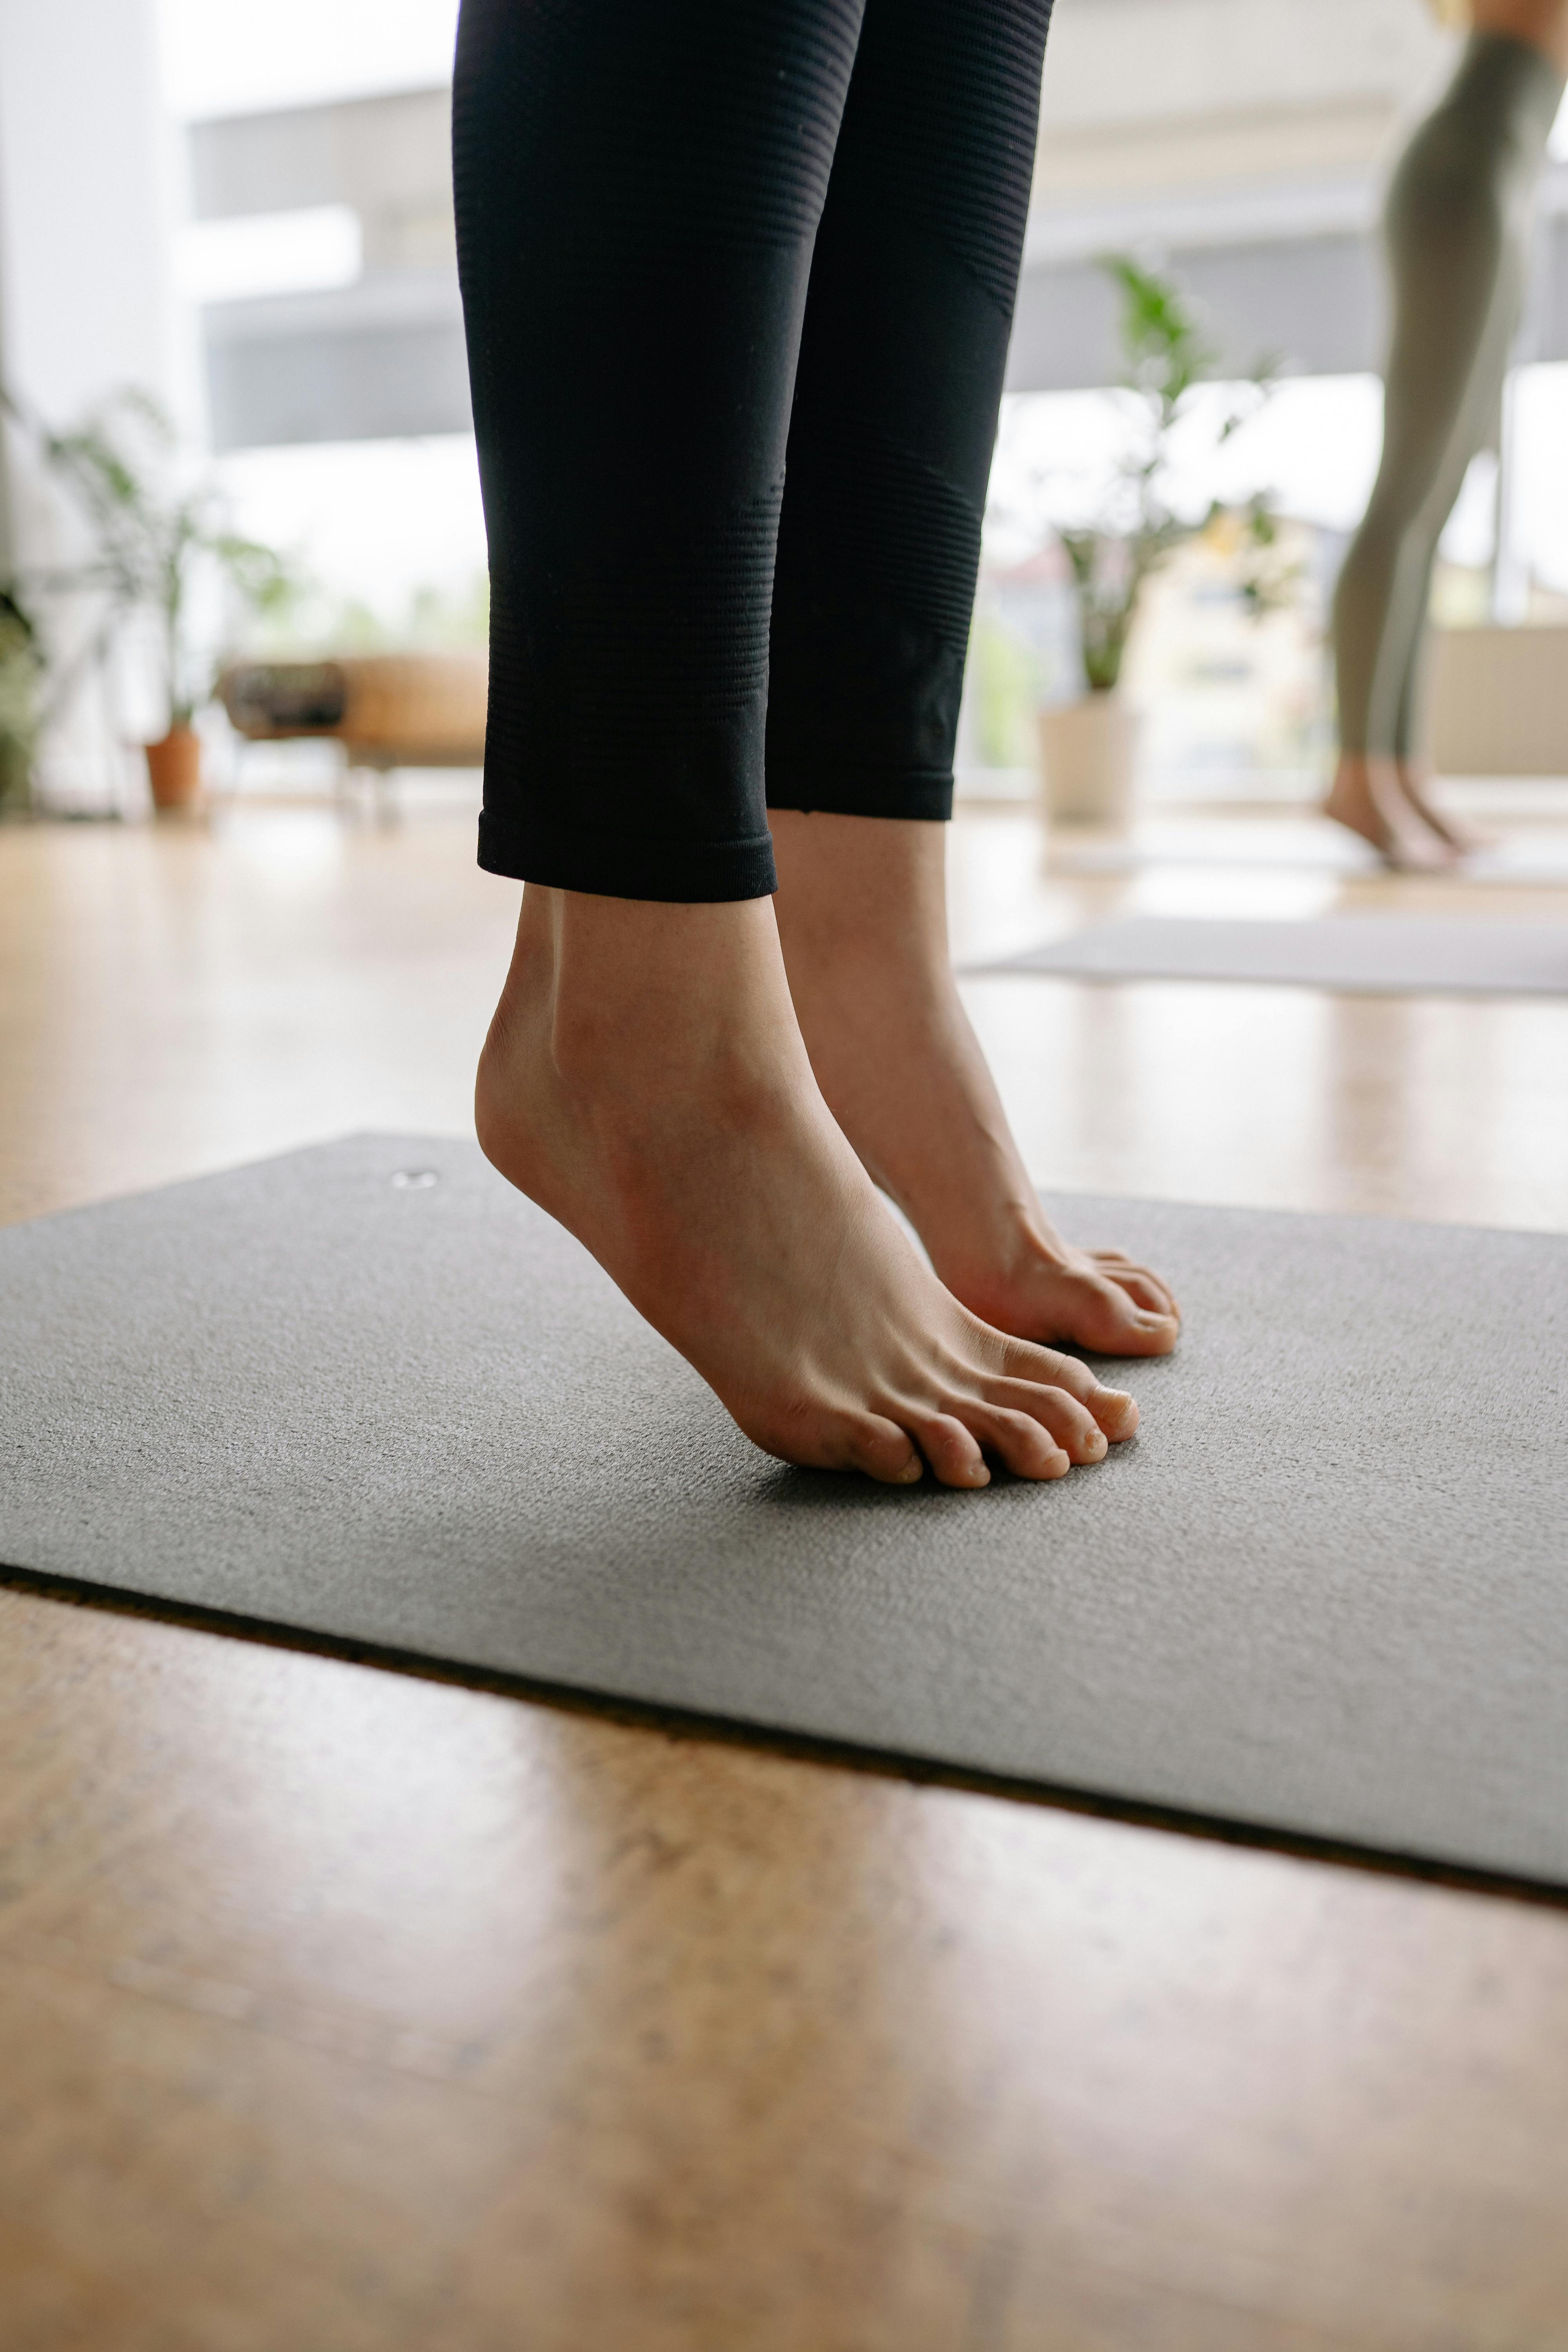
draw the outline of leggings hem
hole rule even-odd
[[[488,814],[480,814],[478,863],[483,870],[507,878],[591,895],[667,903],[704,904],[743,900],[772,895],[777,887],[771,839],[767,834],[729,842],[632,839],[611,841],[566,835],[545,836],[535,831],[500,824]]]
[[[770,773],[766,795],[769,808],[946,823],[952,817],[954,789],[952,771],[895,772],[879,775],[857,766],[840,770],[815,764],[795,780],[788,773]]]

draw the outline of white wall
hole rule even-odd
[[[53,418],[66,418],[119,383],[135,381],[171,397],[180,386],[169,275],[172,139],[162,110],[153,0],[0,0],[0,303],[7,366],[13,382]]]
[[[153,0],[0,0],[0,366],[13,393],[53,426],[72,423],[110,392],[132,383],[153,392],[187,428],[195,419],[197,374],[173,295],[170,272],[176,148],[162,104]],[[132,787],[135,767],[117,753],[114,736],[145,716],[133,707],[110,714],[97,697],[85,698],[43,753],[42,780],[51,799],[93,805]],[[68,522],[14,433],[8,436],[7,549],[0,550],[0,569],[58,562],[72,551]]]
[[[1424,0],[1058,0],[1044,79],[1041,132],[1009,381],[1015,390],[1061,390],[1109,380],[1119,370],[1115,307],[1097,264],[1104,252],[1148,250],[1173,256],[1230,364],[1246,368],[1265,349],[1306,373],[1335,374],[1376,367],[1384,346],[1383,281],[1375,229],[1385,168],[1451,65],[1455,39],[1442,33]]]
[[[1057,0],[1043,95],[1047,163],[1053,140],[1118,125],[1167,128],[1183,121],[1213,125],[1216,118],[1349,111],[1402,115],[1415,106],[1451,50],[1422,0]]]

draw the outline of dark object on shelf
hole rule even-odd
[[[219,680],[219,694],[231,724],[250,741],[324,738],[342,742],[348,765],[388,770],[404,766],[478,767],[483,761],[488,667],[483,653],[466,654],[405,654],[349,656],[326,661],[236,664]]]
[[[231,724],[243,735],[257,738],[331,730],[341,723],[347,705],[347,686],[341,665],[335,662],[243,665],[227,670],[220,682],[220,693]]]

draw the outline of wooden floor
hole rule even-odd
[[[1568,1911],[793,1759],[0,1589],[0,2352],[1553,2352],[1568,2333]],[[19,1218],[363,1126],[456,1130],[515,911],[515,889],[475,872],[468,822],[429,814],[386,831],[302,807],[172,829],[0,830],[0,1216]],[[1568,1003],[1330,1001],[1301,991],[1006,980],[973,983],[970,997],[1037,1172],[1049,1185],[1563,1228],[1568,1222]],[[1568,912],[1568,890],[1339,880],[1314,866],[1156,868],[1073,883],[1044,874],[1030,820],[1005,812],[960,821],[954,899],[961,950],[983,954],[1086,911],[1305,912],[1349,902]]]

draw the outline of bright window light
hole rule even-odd
[[[450,78],[458,0],[158,0],[165,96],[174,114],[185,120],[316,103],[399,89],[439,86]]]
[[[189,224],[180,234],[176,271],[181,290],[192,300],[212,302],[336,289],[353,283],[361,275],[363,260],[361,222],[348,205],[332,205],[267,214],[241,215]]]
[[[1376,469],[1381,442],[1382,385],[1375,376],[1286,378],[1219,453],[1202,411],[1207,399],[1224,403],[1229,395],[1223,385],[1195,400],[1191,433],[1176,437],[1163,489],[1178,510],[1201,512],[1213,496],[1237,502],[1268,490],[1285,515],[1345,532],[1360,521]],[[1127,431],[1115,396],[1100,391],[1013,394],[1005,401],[992,477],[988,534],[997,561],[1018,561],[1054,521],[1089,520],[1103,502]]]

